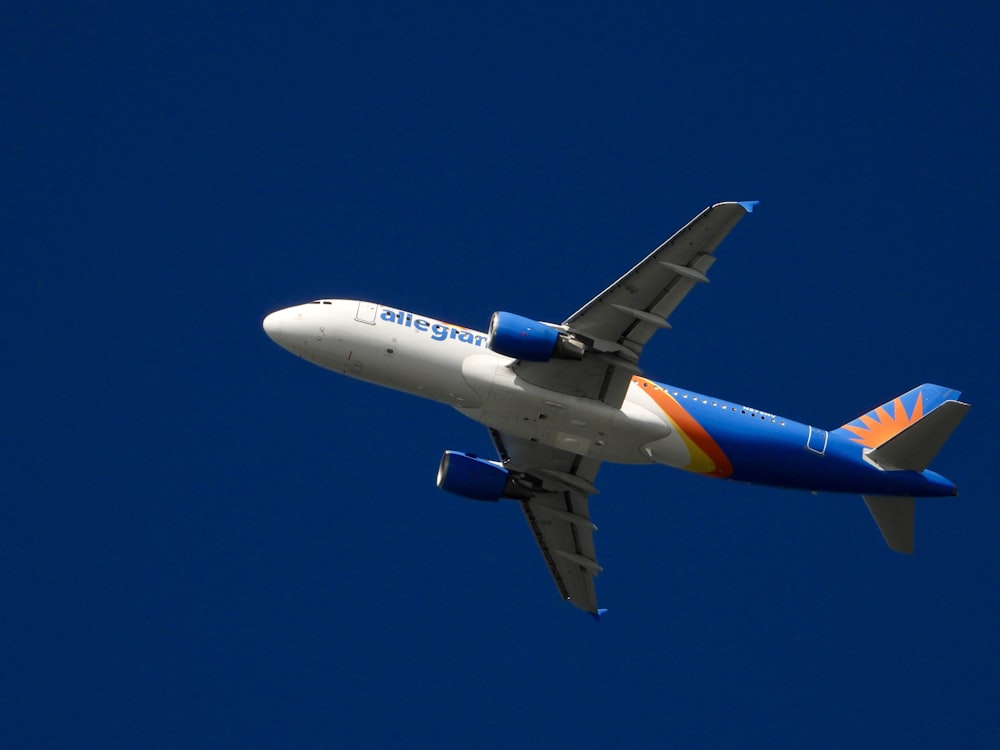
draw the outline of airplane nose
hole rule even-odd
[[[323,328],[311,314],[311,308],[303,305],[280,309],[267,315],[262,322],[262,326],[265,332],[272,341],[285,349],[294,353],[299,356],[305,356],[306,352],[318,341],[323,338]]]
[[[280,343],[279,338],[281,335],[283,327],[283,311],[278,311],[268,314],[263,320],[262,325],[265,332],[273,342]]]

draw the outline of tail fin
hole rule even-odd
[[[851,421],[834,432],[848,435],[850,440],[868,448],[877,448],[923,418],[948,401],[956,401],[961,395],[959,391],[931,384],[923,384]]]
[[[867,457],[886,471],[906,470],[920,472],[925,470],[969,409],[970,405],[957,400],[961,395],[958,391],[931,384],[924,384],[871,411],[837,430],[869,451]],[[889,547],[895,551],[912,555],[914,534],[914,501],[912,497],[867,495],[864,500]]]

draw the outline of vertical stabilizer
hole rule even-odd
[[[932,384],[923,384],[868,412],[839,428],[834,432],[846,435],[850,440],[866,448],[877,448],[926,416],[948,401],[957,401],[961,394],[956,390]]]

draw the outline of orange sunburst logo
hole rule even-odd
[[[912,424],[920,420],[923,416],[922,393],[918,393],[912,412],[908,415],[901,398],[897,398],[892,402],[894,413],[891,417],[884,406],[879,407],[844,427],[858,436],[850,440],[870,448],[877,448]]]

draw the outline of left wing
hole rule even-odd
[[[723,202],[707,208],[604,291],[567,319],[564,324],[570,331],[595,340],[599,349],[619,353],[628,359],[637,361],[645,344],[657,330],[671,327],[666,320],[693,287],[708,280],[706,273],[714,262],[713,251],[744,215],[752,211],[757,202]]]
[[[565,330],[588,344],[588,352],[581,361],[518,362],[514,367],[518,374],[534,384],[561,392],[601,400],[616,407],[621,405],[632,376],[639,372],[638,362],[644,346],[657,330],[670,328],[667,318],[694,287],[708,281],[707,272],[715,260],[714,250],[742,217],[753,210],[757,202],[724,202],[708,207],[605,290],[562,323]]]
[[[604,610],[598,609],[593,578],[602,570],[596,561],[592,534],[597,528],[589,518],[588,495],[598,492],[592,484],[601,462],[544,445],[490,430],[505,467],[514,472],[522,473],[539,482],[528,498],[521,501],[525,516],[561,596],[598,619]]]

